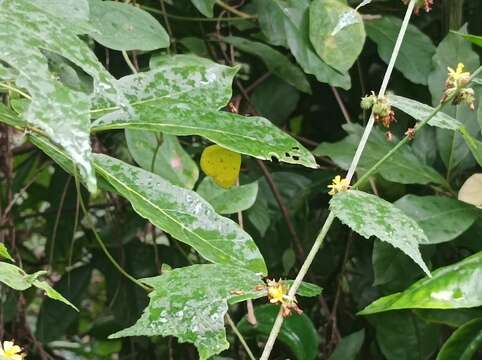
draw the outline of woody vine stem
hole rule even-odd
[[[334,220],[335,216],[332,211],[330,212],[323,226],[303,264],[292,285],[289,290],[288,297],[293,298],[320,248]],[[409,4],[395,45],[378,95],[382,96],[384,95],[396,61],[412,14],[415,6],[416,0],[411,0]],[[346,179],[350,182],[354,174],[374,124],[374,113],[372,112],[349,169]],[[281,329],[284,319],[282,315],[282,309],[280,309],[262,354],[260,360],[268,360],[278,335]],[[443,106],[446,102],[435,109],[433,115],[420,124],[417,130],[427,123]],[[384,161],[403,145],[403,139],[395,148],[382,159]],[[367,172],[361,180],[368,176],[382,164],[379,162]],[[359,181],[354,185],[359,185]]]

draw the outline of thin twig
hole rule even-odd
[[[349,114],[347,109],[344,104],[338,91],[335,86],[331,86],[332,91],[334,95],[340,109],[344,117],[345,121],[349,124],[353,123],[351,121],[351,119],[350,114]]]
[[[242,18],[251,20],[253,17],[252,15],[245,13],[241,11],[236,8],[225,3],[220,0],[216,0],[216,4],[218,5],[227,11]]]
[[[331,226],[335,218],[334,212],[330,212],[306,259],[301,268],[292,285],[287,296],[293,298],[297,291],[308,270],[323,242],[323,241]],[[411,0],[408,6],[404,20],[392,54],[392,56],[380,89],[380,93],[384,94],[396,60],[411,16],[412,15],[416,0]],[[260,360],[268,360],[279,332],[283,323],[282,309],[281,308],[272,329]],[[353,175],[361,156],[374,122],[372,115],[353,160],[349,170],[348,180]]]
[[[286,223],[291,236],[293,238],[297,255],[298,260],[301,262],[305,257],[305,252],[300,239],[295,229],[291,220],[290,215],[288,210],[284,204],[281,194],[278,189],[269,171],[264,163],[260,160],[256,160],[258,165],[263,173],[280,209],[282,213],[284,219]]]
[[[137,5],[141,8],[152,13],[155,13],[160,15],[164,15],[174,20],[185,21],[211,22],[226,21],[235,21],[256,20],[258,16],[252,15],[248,15],[248,17],[245,16],[241,17],[231,17],[227,18],[217,17],[210,18],[196,17],[191,17],[171,14],[145,5]]]
[[[239,331],[235,324],[229,315],[230,314],[226,314],[226,320],[232,329],[234,333],[238,338],[245,350],[251,360],[256,360],[256,359],[253,354],[243,336]]]

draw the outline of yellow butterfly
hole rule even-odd
[[[200,163],[201,168],[206,175],[211,177],[215,183],[221,187],[226,188],[232,187],[235,184],[240,172],[241,160],[241,156],[240,154],[226,149],[218,145],[210,145],[203,150]]]

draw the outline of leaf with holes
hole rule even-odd
[[[425,234],[416,221],[408,217],[400,210],[390,203],[374,195],[355,190],[351,190],[346,192],[341,192],[332,197],[330,204],[330,208],[339,219],[345,224],[364,237],[367,238],[374,236],[385,242],[389,243],[393,246],[400,249],[419,265],[426,274],[431,274],[422,258],[419,249],[419,244],[425,244],[429,242]]]
[[[266,119],[261,117],[246,117],[231,113],[218,111],[222,107],[231,99],[231,82],[237,69],[215,64],[208,60],[189,55],[182,56],[154,58],[150,63],[153,70],[123,78],[120,83],[136,112],[131,114],[118,110],[105,115],[93,123],[92,128],[93,132],[124,128],[155,131],[178,136],[195,135],[202,136],[231,151],[267,160],[276,158],[281,161],[316,168],[317,164],[311,153],[294,139],[279,129]]]
[[[455,264],[440,268],[436,270],[432,273],[432,277],[419,280],[402,292],[397,293],[383,297],[373,302],[359,313],[364,315],[387,311],[391,310],[421,308],[428,309],[449,309],[477,307],[482,305],[482,292],[480,288],[482,276],[482,252],[479,252]]]
[[[87,45],[77,37],[76,28],[41,10],[24,0],[4,0],[0,4],[0,58],[19,72],[16,82],[17,86],[28,91],[32,100],[22,117],[31,125],[43,131],[50,139],[64,148],[79,167],[81,175],[86,181],[88,188],[93,192],[97,186],[91,163],[91,150],[89,134],[90,120],[89,112],[91,105],[90,95],[72,90],[62,84],[50,73],[47,60],[43,51],[55,53],[64,57],[78,66],[94,78],[96,93],[119,105],[127,104],[125,98],[117,88],[115,79],[103,68]]]
[[[228,305],[242,300],[258,298],[266,295],[266,290],[256,291],[256,287],[264,283],[259,275],[241,268],[228,265],[208,264],[210,265],[197,265],[171,270],[160,276],[141,280],[154,289],[149,295],[150,301],[148,306],[136,324],[110,336],[110,338],[117,338],[129,336],[153,336],[157,335],[166,336],[172,335],[178,337],[180,342],[191,342],[197,347],[200,359],[204,360],[230,347],[225,334],[224,318],[228,309]]]
[[[119,193],[130,201],[135,211],[158,227],[178,240],[190,245],[202,256],[209,261],[220,264],[234,265],[257,272],[266,274],[267,270],[263,258],[252,238],[230,219],[219,216],[209,204],[196,193],[173,185],[159,176],[105,155],[95,154],[95,165],[97,173],[113,186]]]

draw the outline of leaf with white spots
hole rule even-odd
[[[427,244],[429,241],[423,231],[414,219],[409,217],[402,211],[390,203],[374,195],[355,190],[351,190],[346,192],[340,192],[333,197],[330,202],[330,208],[339,219],[345,224],[364,237],[369,238],[374,235],[381,240],[389,243],[393,246],[400,249],[419,265],[426,274],[431,275],[420,253],[419,244]]]
[[[31,125],[41,130],[53,141],[65,149],[79,167],[81,176],[85,179],[89,189],[93,192],[97,186],[91,163],[91,151],[89,130],[90,124],[89,112],[91,105],[90,95],[70,89],[57,80],[50,72],[47,59],[44,52],[48,51],[62,56],[81,68],[94,79],[95,93],[122,107],[127,102],[117,88],[115,79],[104,69],[86,43],[77,37],[78,29],[68,22],[41,10],[26,0],[3,0],[0,5],[0,59],[17,71],[16,86],[26,90],[32,99],[27,109],[21,116]]]
[[[116,338],[130,336],[153,336],[157,335],[166,336],[172,335],[178,337],[180,342],[191,342],[197,347],[200,359],[205,360],[230,347],[225,332],[224,317],[228,309],[228,305],[246,299],[253,299],[266,295],[265,290],[256,291],[255,288],[263,283],[260,276],[244,269],[226,265],[195,265],[169,271],[160,276],[141,280],[154,289],[149,295],[150,303],[139,320],[132,326],[110,336],[110,338]]]
[[[449,309],[477,307],[482,305],[482,252],[479,252],[457,263],[444,267],[438,269],[433,272],[431,278],[427,277],[418,281],[402,292],[397,293],[380,298],[369,305],[358,314],[366,315],[391,310],[416,308],[433,309]]]
[[[233,221],[217,214],[213,208],[197,193],[173,185],[159,176],[106,155],[94,154],[97,174],[106,180],[119,193],[130,201],[135,211],[159,228],[173,236],[174,238],[191,246],[202,256],[213,263],[238,266],[256,272],[266,274],[267,270],[262,256],[252,238]]]
[[[283,162],[302,165],[313,168],[317,167],[316,161],[311,153],[293,138],[275,126],[267,119],[260,117],[247,117],[218,110],[227,104],[232,95],[231,84],[237,69],[215,64],[208,60],[190,55],[180,55],[173,57],[164,57],[154,58],[151,62],[151,71],[130,76],[122,79],[121,84],[136,113],[130,114],[123,111],[114,111],[103,116],[94,122],[92,126],[93,132],[124,128],[155,131],[178,136],[197,135],[204,137],[231,151],[265,160],[275,158]]]

